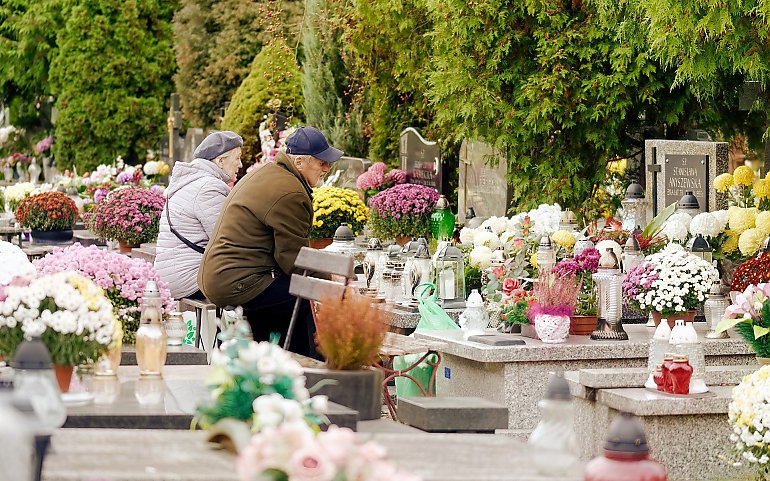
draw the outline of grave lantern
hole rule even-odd
[[[686,191],[684,195],[680,199],[677,204],[677,212],[688,213],[692,218],[700,212],[700,206],[698,200],[693,193],[693,191]]]
[[[17,349],[12,362],[14,370],[14,395],[28,398],[38,418],[48,427],[52,429],[61,427],[67,419],[66,409],[63,403],[57,381],[53,371],[50,353],[40,338],[36,336],[31,340],[22,342]]]
[[[627,189],[625,198],[621,202],[624,215],[623,214],[622,228],[628,231],[632,230],[637,226],[642,226],[646,225],[646,217],[647,201],[646,201],[643,187],[638,183],[631,183]]]
[[[572,473],[579,462],[579,449],[575,433],[573,429],[575,409],[569,389],[569,385],[561,373],[557,373],[552,375],[544,398],[537,403],[542,418],[529,437],[528,443],[531,447],[532,458],[536,468],[541,474],[552,476],[560,476]]]
[[[420,284],[433,282],[432,267],[429,252],[427,246],[420,244],[408,270],[404,274],[402,278],[402,282],[405,300],[417,300],[418,294],[414,289]]]
[[[465,222],[465,226],[469,228],[474,229],[478,227],[482,224],[483,220],[477,216],[473,207],[469,207],[466,212],[465,217],[466,221]]]
[[[623,248],[622,257],[622,270],[626,275],[632,269],[643,262],[645,257],[640,248],[638,241],[634,235],[630,235]]]
[[[537,268],[539,272],[549,272],[556,265],[556,253],[549,236],[543,236],[540,240],[536,255]]]
[[[598,271],[591,276],[596,284],[598,308],[598,318],[597,326],[591,335],[591,340],[628,340],[628,335],[624,330],[621,322],[622,312],[622,285],[623,275],[620,269],[619,261],[611,248],[607,248],[600,256]]]
[[[727,331],[716,333],[715,329],[718,323],[723,319],[726,308],[731,304],[727,298],[726,287],[719,281],[713,283],[707,298],[704,304],[704,314],[709,327],[709,331],[706,335],[706,338],[714,339],[729,338]]]
[[[447,244],[436,256],[434,268],[436,279],[438,303],[443,307],[448,308],[465,308],[465,270],[462,252],[456,247]]]
[[[584,481],[615,481],[619,480],[628,481],[667,481],[667,473],[665,467],[656,461],[649,458],[649,449],[644,431],[640,420],[627,412],[623,412],[614,419],[609,428],[602,456],[597,457],[587,463],[584,473]]]
[[[455,217],[450,208],[450,206],[446,196],[440,194],[440,196],[434,207],[434,211],[431,215],[430,220],[433,237],[438,241],[447,240],[451,239],[455,224]]]
[[[571,209],[565,209],[561,214],[559,229],[567,231],[577,235],[579,233],[577,216],[575,214]]]
[[[688,251],[692,254],[711,263],[712,259],[712,253],[713,251],[708,241],[701,234],[697,234],[696,236],[691,239],[687,246]]]
[[[580,235],[578,238],[573,248],[573,255],[576,256],[580,255],[583,251],[589,248],[593,248],[594,244],[589,237]]]
[[[383,271],[388,258],[387,254],[383,249],[380,239],[374,237],[369,239],[363,265],[365,279],[367,283],[367,288],[375,291],[379,291],[381,286]]]

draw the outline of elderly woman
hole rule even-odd
[[[194,152],[194,159],[191,163],[179,162],[174,165],[169,186],[166,190],[167,202],[161,215],[155,265],[161,279],[168,283],[172,296],[177,299],[188,297],[203,299],[197,283],[198,270],[204,250],[213,232],[214,227],[230,190],[228,183],[233,182],[242,165],[240,159],[243,140],[238,134],[230,131],[216,131],[207,136]]]

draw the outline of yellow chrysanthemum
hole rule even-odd
[[[752,256],[757,253],[763,242],[766,236],[758,228],[751,228],[741,234],[738,243],[739,250],[743,256]]]
[[[575,236],[571,232],[560,230],[551,235],[551,239],[552,241],[568,250],[572,249],[576,242]]]
[[[729,254],[735,251],[738,247],[739,236],[733,231],[728,229],[724,231],[727,236],[726,240],[722,244],[720,249],[723,254]]]
[[[731,211],[728,223],[730,229],[734,231],[735,233],[740,235],[749,229],[755,227],[756,209],[750,208],[736,208]]]
[[[529,260],[530,263],[532,267],[537,268],[537,253],[535,252],[533,252]]]
[[[744,165],[736,168],[733,174],[734,183],[737,185],[749,186],[753,185],[755,178],[754,171],[749,167]]]
[[[753,187],[754,193],[757,198],[762,199],[770,198],[770,180],[764,179],[760,179],[755,182]]]
[[[717,192],[725,192],[734,185],[733,175],[728,173],[724,173],[719,175],[715,178],[713,183],[714,187]]]
[[[757,216],[755,222],[755,227],[766,236],[770,235],[770,211],[761,211]]]

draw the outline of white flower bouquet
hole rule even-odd
[[[64,366],[75,366],[87,361],[95,361],[111,347],[116,331],[120,329],[112,311],[112,306],[100,288],[89,279],[73,272],[63,272],[31,278],[15,277],[8,286],[0,286],[0,352],[8,358],[12,358],[19,344],[26,338],[40,336],[50,352],[54,364]]]
[[[699,303],[705,300],[710,287],[718,278],[718,272],[710,263],[689,253],[680,245],[671,243],[661,251],[646,258],[644,262],[633,268],[623,282],[623,292],[628,302],[637,309],[645,313],[655,311],[668,315],[685,312],[696,308]]]
[[[769,479],[770,473],[770,366],[763,366],[752,374],[745,376],[740,384],[733,389],[731,402],[728,407],[728,419],[733,431],[729,437],[741,459],[741,463],[746,463],[757,466],[759,473],[758,479]]]
[[[0,241],[0,263],[3,267],[0,271],[0,285],[8,285],[15,276],[30,276],[35,274],[35,268],[21,248],[11,243],[4,241]]]
[[[226,341],[212,357],[212,367],[206,382],[212,393],[211,402],[197,407],[196,421],[207,430],[220,420],[228,418],[247,422],[255,432],[289,422],[304,422],[313,427],[327,421],[320,412],[326,409],[326,396],[316,396],[311,399],[302,374],[302,367],[285,351],[278,346],[269,342],[259,342],[234,339]]]

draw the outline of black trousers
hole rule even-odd
[[[243,305],[244,313],[251,327],[253,336],[255,341],[267,341],[276,333],[279,337],[279,344],[283,346],[287,333],[296,299],[289,291],[290,276],[279,275],[266,290],[250,301]],[[301,298],[297,319],[290,343],[289,351],[317,359],[321,359],[315,348],[314,334],[315,328],[309,301]]]

